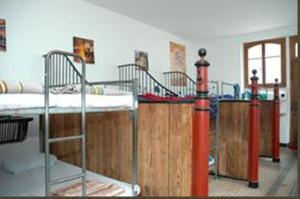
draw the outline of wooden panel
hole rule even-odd
[[[139,107],[139,139],[138,166],[139,170],[138,181],[141,187],[143,196],[168,196],[168,176],[169,144],[169,104],[141,104]]]
[[[260,112],[260,131],[259,150],[259,155],[262,156],[271,157],[272,155],[272,135],[273,115],[273,101],[261,101]]]
[[[214,157],[215,157],[215,153],[216,139],[216,130],[217,132],[216,123],[216,118],[210,118],[210,133],[209,137],[210,149],[210,155]]]
[[[191,182],[192,146],[192,133],[193,127],[192,123],[193,119],[193,104],[181,104],[177,105],[172,103],[170,106],[170,142],[169,173],[169,192],[168,196],[191,196]]]
[[[80,115],[78,114],[66,114],[62,115],[50,115],[50,129],[49,133],[50,137],[54,138],[55,137],[60,137],[78,135],[80,134]],[[71,141],[69,142],[51,144],[50,149],[51,153],[55,154],[59,159],[72,164],[80,166],[80,156],[77,155],[80,153],[81,149],[80,141]]]
[[[291,107],[290,112],[291,110],[290,117],[291,117],[290,122],[290,140],[289,147],[294,149],[297,148],[297,141],[298,137],[297,134],[298,130],[297,129],[297,120],[298,122],[297,115],[298,106],[297,99],[298,94],[297,83],[299,77],[297,76],[299,72],[298,73],[297,57],[295,48],[297,43],[298,43],[297,36],[292,36],[294,37],[290,37],[290,49],[291,71],[290,76],[291,88]]]
[[[176,104],[140,104],[139,108],[138,135],[138,183],[141,187],[143,196],[186,196],[190,195],[191,161],[192,134],[192,118],[193,104],[180,105]],[[130,182],[131,178],[131,124],[128,112],[112,112],[114,113],[94,114],[87,114],[87,169],[120,180]],[[69,136],[79,134],[80,130],[80,114],[65,114],[63,115],[52,115],[50,120],[51,124],[50,134],[55,137]],[[62,143],[52,145],[51,152],[57,155],[60,159],[75,165],[80,165],[80,143],[78,142]]]
[[[117,179],[128,182],[130,181],[131,171],[131,124],[129,118],[129,113],[125,112],[111,112],[113,113],[95,114],[87,114],[87,168],[92,171]],[[50,134],[54,137],[58,137],[76,135],[80,133],[80,114],[65,114],[63,115],[51,115],[51,123]],[[80,153],[81,147],[79,141],[71,142],[59,143],[51,145],[51,152],[57,155],[59,159],[75,165],[80,165]]]
[[[130,182],[131,178],[131,125],[128,112],[112,112],[108,113],[99,114],[96,118],[96,123],[94,131],[96,143],[95,144],[95,152],[96,166],[96,172],[104,175],[110,177],[123,181]]]
[[[248,176],[248,119],[249,103],[245,102],[220,102],[219,107],[219,136],[218,159],[218,173],[219,175],[242,179],[247,180]]]

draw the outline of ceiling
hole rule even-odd
[[[151,25],[163,30],[195,42],[205,39],[223,37],[228,37],[242,35],[251,33],[297,25],[297,0],[85,0],[115,12]]]

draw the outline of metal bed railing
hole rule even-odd
[[[171,90],[180,96],[192,96],[196,95],[196,81],[193,80],[190,76],[183,72],[179,71],[172,71],[168,72],[164,72],[163,75],[164,75],[165,87]],[[209,95],[213,96],[214,95],[219,95],[219,82],[217,81],[209,81]]]
[[[137,182],[137,105],[138,107],[137,98],[138,92],[137,87],[138,83],[137,80],[132,79],[127,81],[122,81],[86,82],[86,66],[84,60],[79,56],[75,54],[56,50],[54,50],[45,55],[45,100],[44,123],[44,130],[45,136],[44,136],[45,158],[45,184],[46,196],[50,196],[51,186],[82,178],[82,196],[86,196],[86,133],[86,85],[116,85],[122,88],[124,84],[128,89],[130,85],[133,96],[133,103],[130,111],[131,115],[132,129],[132,171],[131,169],[132,178],[131,182],[132,186],[132,195],[136,196],[137,186],[136,188]],[[79,136],[74,136],[55,138],[50,138],[49,133],[50,123],[49,119],[50,111],[49,101],[50,93],[50,89],[52,88],[65,86],[71,84],[81,84],[81,132]],[[51,179],[50,162],[50,145],[54,143],[70,141],[74,141],[75,140],[81,140],[81,173],[71,176],[53,180]],[[73,63],[70,58],[77,58],[80,62],[79,67],[81,70],[81,74]]]
[[[158,95],[162,97],[167,96],[178,96],[178,94],[167,88],[160,83],[147,71],[142,67],[136,64],[127,64],[125,65],[120,65],[118,66],[119,72],[119,80],[121,81],[128,80],[137,79],[138,83],[138,93],[142,95],[145,94],[153,94]],[[128,90],[128,88],[124,85],[120,87],[120,90]]]
[[[234,95],[234,86],[235,84],[224,82],[222,80],[221,85],[221,96],[224,96],[226,91],[227,91],[226,88],[231,90],[230,91],[230,92],[227,93],[233,93]]]

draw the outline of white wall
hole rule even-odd
[[[81,0],[0,0],[0,17],[6,19],[7,25],[7,53],[0,52],[0,79],[43,81],[43,62],[42,55],[46,53],[50,50],[57,49],[68,51],[73,51],[73,36],[77,36],[94,40],[95,44],[95,65],[88,65],[87,73],[89,80],[113,80],[118,79],[118,71],[116,65],[121,64],[134,63],[134,50],[136,49],[145,51],[149,53],[150,72],[160,80],[162,77],[161,73],[170,69],[169,42],[174,41],[186,45],[187,49],[187,64],[192,66],[197,58],[197,51],[191,43],[185,40],[145,24],[123,16]]]
[[[134,63],[134,50],[140,50],[148,52],[150,68],[150,72],[161,81],[163,72],[170,70],[169,42],[172,41],[186,45],[187,51],[187,62],[188,66],[192,66],[197,58],[197,49],[188,41],[145,24],[123,16],[81,0],[0,0],[0,18],[6,19],[7,27],[7,52],[0,52],[0,80],[19,80],[26,81],[43,82],[43,78],[44,64],[42,55],[53,49],[57,49],[67,51],[73,51],[73,36],[77,36],[94,40],[95,48],[95,65],[88,65],[87,70],[87,76],[90,81],[99,80],[118,80],[118,74],[117,65],[122,64]],[[38,135],[38,118],[30,126],[30,135]]]
[[[287,113],[281,117],[281,132],[280,139],[281,143],[289,143],[290,109],[290,95],[289,91],[290,85],[290,68],[289,43],[288,37],[297,34],[297,27],[286,27],[284,28],[245,35],[235,37],[221,38],[213,40],[209,40],[200,42],[199,47],[205,47],[208,51],[207,60],[211,63],[211,67],[209,69],[209,79],[214,80],[223,81],[240,84],[242,89],[244,84],[243,63],[243,44],[246,42],[256,41],[261,40],[282,37],[286,37],[287,53],[287,87],[282,89],[287,91]]]

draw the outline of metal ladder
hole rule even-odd
[[[86,81],[85,79],[86,75],[86,71],[85,64],[83,60],[80,56],[70,53],[59,51],[50,51],[45,57],[45,114],[44,112],[45,126],[44,132],[45,134],[44,138],[45,152],[45,185],[46,197],[50,196],[51,186],[60,184],[82,178],[82,196],[87,196],[86,187]],[[50,124],[49,120],[50,110],[49,100],[50,88],[59,87],[72,83],[81,83],[81,131],[80,135],[64,137],[56,138],[49,138],[49,130]],[[53,180],[51,179],[50,164],[50,144],[57,143],[74,141],[79,139],[81,142],[81,173],[70,176],[57,179]],[[64,60],[64,58],[66,62],[71,64],[67,56],[75,57],[81,60],[82,66],[82,73],[80,76],[77,70],[76,72],[74,66],[71,67],[73,71],[69,71],[73,76],[77,77],[72,79],[67,77],[66,79],[60,77],[65,74],[56,71],[52,68],[57,68],[57,65],[61,64]],[[60,56],[63,56],[63,61],[62,59]],[[59,70],[62,71],[62,69]]]

